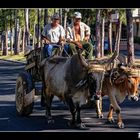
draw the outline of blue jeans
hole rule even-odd
[[[64,46],[64,49],[62,54],[64,57],[69,55],[66,54],[69,54],[69,44],[66,43]]]
[[[52,54],[53,48],[57,48],[59,47],[51,44],[45,44],[44,47],[44,51],[43,49],[44,55],[44,57],[48,57],[52,56]]]

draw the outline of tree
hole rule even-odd
[[[95,56],[96,58],[100,58],[101,54],[99,53],[101,52],[100,49],[101,46],[100,41],[101,41],[100,34],[100,9],[96,9],[96,45],[95,52],[96,50]]]
[[[67,14],[69,11],[68,7],[67,9],[66,7],[64,10],[64,30],[66,30],[67,22]]]
[[[27,48],[30,44],[30,40],[29,27],[29,9],[27,7],[25,10],[25,44],[27,45],[25,45]]]
[[[10,9],[10,44],[11,56],[13,53],[13,42],[14,36],[13,33],[14,35],[13,28],[13,11],[14,10]]]
[[[17,55],[19,54],[19,45],[18,47],[19,43],[17,42],[19,42],[18,38],[19,39],[18,35],[19,37],[19,22],[18,11],[16,8],[14,12],[15,26],[15,30],[14,43],[14,54]]]
[[[4,41],[3,39],[4,43],[3,50],[3,55],[8,55],[8,35],[7,22],[7,17],[8,19],[7,15],[6,10],[4,10],[2,11],[4,18]]]
[[[44,10],[44,28],[46,24],[47,26],[48,22],[48,17],[49,19],[48,12],[48,8]]]
[[[41,9],[38,9],[37,12],[38,19],[37,30],[37,41],[38,47],[41,47],[41,41],[40,43],[41,39],[41,28],[40,30],[41,19],[40,12],[41,14]]]
[[[118,55],[119,53],[120,47],[120,43],[121,33],[121,28],[122,30],[121,26],[122,28],[122,22],[119,18],[118,23],[119,23],[116,37],[115,49],[117,53]]]
[[[109,49],[109,53],[112,54],[112,24],[111,17],[112,11],[109,11],[108,14],[108,39]]]
[[[128,58],[128,64],[132,65],[130,64],[134,63],[134,45],[133,38],[134,40],[133,33],[133,22],[132,13],[132,9],[126,9],[126,13],[127,27],[127,44]]]
[[[60,21],[61,26],[63,24],[63,20],[62,19],[63,15],[61,14],[63,14],[62,10],[63,12],[62,8],[59,9]]]

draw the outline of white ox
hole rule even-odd
[[[60,98],[60,100],[61,100],[65,101],[68,105],[72,116],[72,120],[70,124],[72,126],[83,128],[84,126],[81,120],[80,114],[80,110],[82,105],[85,104],[89,94],[89,89],[88,84],[89,86],[90,80],[88,79],[92,79],[97,82],[96,83],[96,88],[94,92],[98,94],[101,90],[101,86],[102,82],[101,82],[104,76],[104,68],[101,67],[96,70],[95,65],[89,64],[87,63],[80,53],[74,55],[70,58],[66,58],[57,56],[55,57],[43,60],[41,64],[44,73],[43,73],[42,77],[44,82],[45,92],[44,97],[45,95],[46,105],[46,114],[48,121],[48,123],[53,122],[52,120],[51,111],[51,103],[54,96],[54,95]],[[104,62],[105,65],[113,61],[116,56],[115,52],[114,54],[105,64]],[[75,121],[75,115],[77,111],[77,118]]]

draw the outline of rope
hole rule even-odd
[[[95,65],[92,66],[94,67],[90,67],[88,71],[88,73],[95,72],[105,72],[105,68],[101,65],[99,65],[95,64]]]

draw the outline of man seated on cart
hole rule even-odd
[[[71,51],[71,55],[78,53],[77,52],[77,47],[81,49],[84,49],[85,51],[85,58],[88,59],[93,59],[93,48],[92,44],[89,43],[90,35],[90,27],[84,23],[82,22],[81,21],[82,17],[80,12],[75,12],[74,15],[73,19],[73,23],[68,27],[67,28],[66,37],[67,41],[69,44],[70,49]]]
[[[43,32],[42,33],[42,38],[44,42],[44,57],[48,57],[52,56],[52,54],[53,50],[58,49],[60,49],[60,45],[61,47],[62,45],[65,40],[65,32],[63,27],[59,24],[60,20],[60,17],[58,13],[55,13],[52,17],[52,22],[47,24],[44,28]]]

